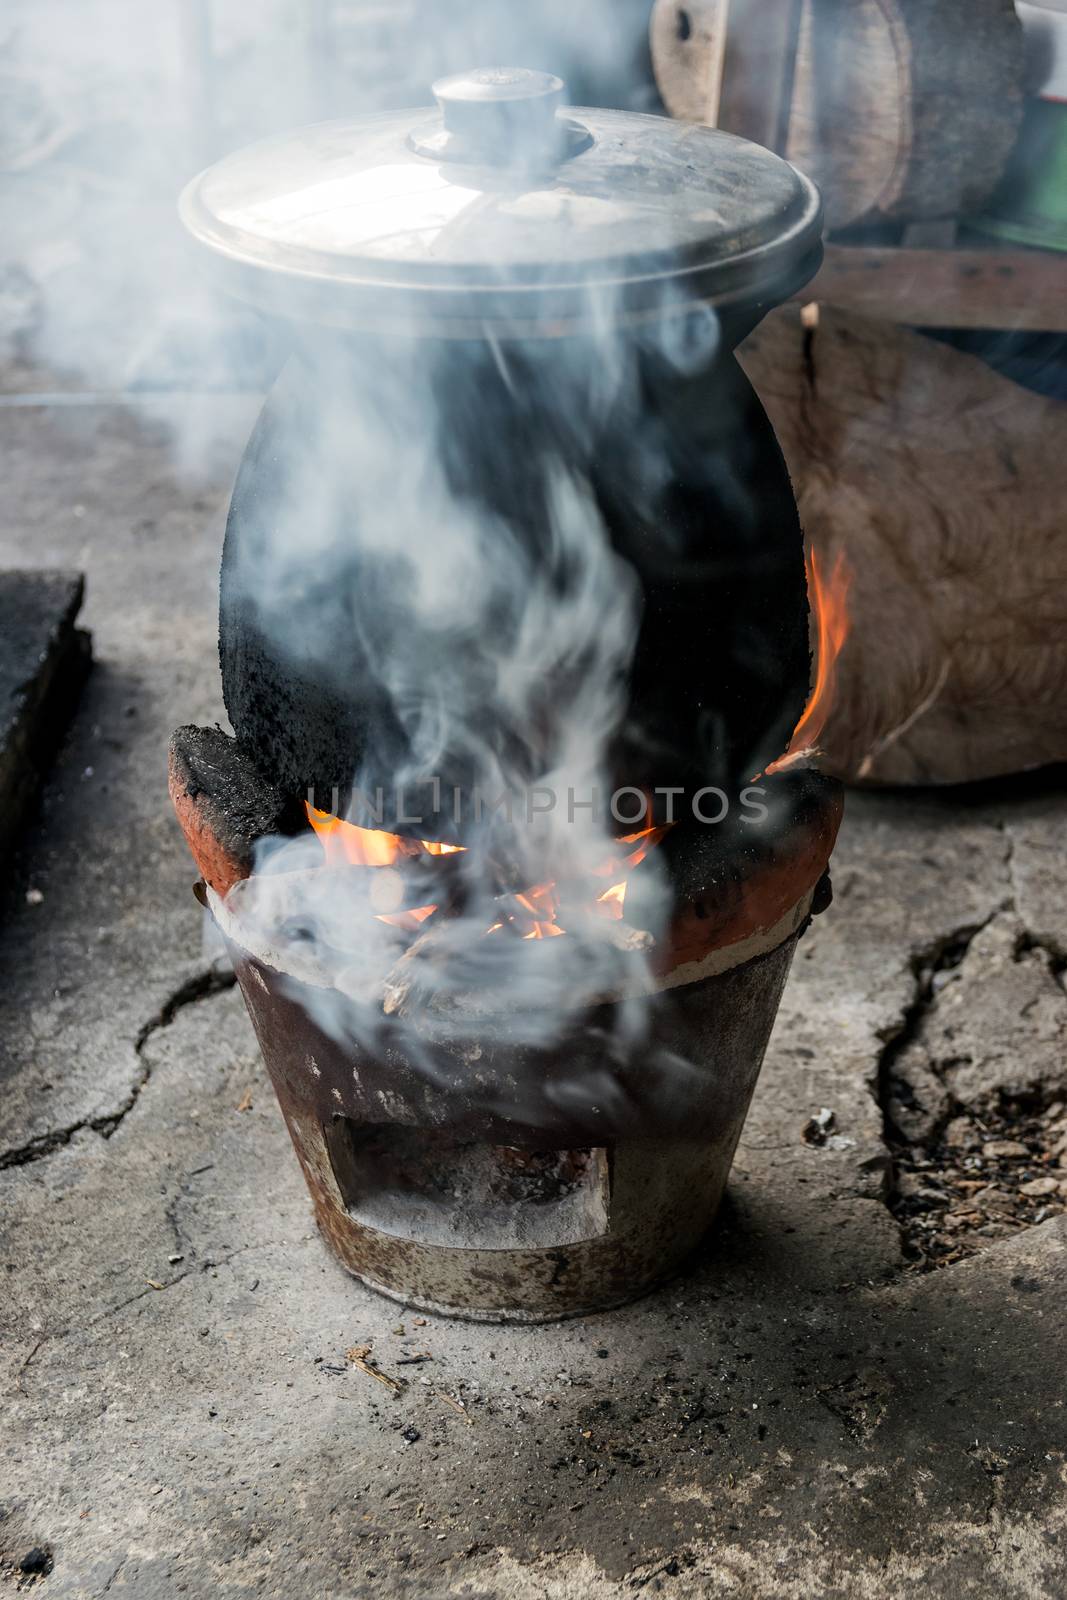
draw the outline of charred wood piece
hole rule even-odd
[[[251,873],[256,842],[269,835],[298,832],[305,822],[300,802],[286,795],[265,778],[241,743],[220,729],[185,726],[176,730],[171,739],[169,762],[169,786],[171,799],[197,866],[205,880],[220,896]]]

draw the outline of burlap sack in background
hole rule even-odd
[[[797,307],[785,307],[770,316],[742,347],[740,359],[772,419],[793,477],[805,532],[828,572],[842,550],[850,567],[849,635],[841,653],[834,709],[821,738],[828,767],[843,776],[888,784],[947,783],[990,777],[1067,759],[1067,406],[1014,383],[978,359],[914,331],[821,307],[817,328],[804,328]]]

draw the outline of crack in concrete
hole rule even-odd
[[[890,1111],[894,1063],[919,1036],[925,1021],[937,1004],[936,976],[961,964],[975,939],[999,915],[1013,908],[1013,899],[999,905],[980,921],[961,924],[912,952],[909,965],[913,980],[912,999],[903,1007],[897,1027],[881,1031],[882,1047],[877,1057],[873,1086],[874,1095],[882,1117],[882,1141],[887,1167],[880,1200],[898,1227],[901,1263],[889,1276],[895,1276],[908,1269],[905,1247],[907,1230],[891,1208],[897,1185],[897,1159],[894,1151],[907,1146],[908,1141],[893,1121]]]
[[[117,1111],[82,1119],[66,1127],[37,1136],[23,1145],[0,1152],[0,1171],[38,1161],[69,1144],[78,1133],[90,1129],[108,1140],[133,1108],[150,1079],[152,1068],[144,1058],[144,1048],[156,1032],[169,1026],[185,1007],[229,990],[236,982],[235,974],[212,965],[195,974],[180,985],[137,1033],[134,1043],[134,1051],[139,1067],[129,1091]]]
[[[162,1292],[187,1278],[227,1265],[239,1256],[261,1250],[297,1245],[303,1241],[301,1237],[256,1241],[238,1247],[219,1257],[208,1257],[166,1280],[161,1280],[158,1288],[150,1284],[122,1301],[101,1311],[83,1324],[61,1328],[39,1336],[19,1368],[18,1389],[25,1395],[24,1379],[27,1372],[42,1349],[48,1344],[62,1341],[74,1335],[80,1336],[148,1296]]]
[[[100,1592],[99,1600],[102,1600],[102,1597],[110,1592],[115,1581],[129,1560],[129,1556],[123,1556],[115,1567],[103,1588]]]
[[[115,1305],[104,1310],[84,1324],[86,1329],[92,1328],[149,1295],[163,1292],[189,1277],[226,1265],[239,1256],[258,1249],[271,1248],[296,1242],[292,1240],[269,1240],[255,1242],[238,1247],[222,1256],[215,1258],[208,1257],[201,1262],[192,1264],[169,1279],[160,1280],[158,1288],[155,1284],[148,1284],[141,1290]],[[58,1334],[46,1336],[50,1339],[66,1337],[71,1330],[67,1329]]]
[[[893,1082],[893,1066],[905,1050],[920,1037],[924,1024],[938,1005],[937,976],[962,965],[978,935],[1002,915],[1017,915],[1014,900],[1008,900],[978,924],[966,923],[913,954],[910,964],[914,979],[913,998],[903,1012],[900,1025],[886,1037],[878,1059],[876,1075],[877,1098],[883,1117],[883,1137],[888,1147],[909,1145],[913,1142],[893,1121],[890,1110]],[[1017,963],[1026,953],[1039,952],[1048,959],[1050,973],[1061,989],[1065,988],[1063,977],[1067,963],[1052,941],[1032,934],[1024,928],[1017,935],[1011,957]],[[955,1117],[968,1109],[953,1094],[942,1069],[951,1063],[928,1054],[929,1071],[941,1084],[948,1098],[948,1109],[932,1132],[934,1137]]]
[[[1049,958],[1050,971],[1061,987],[1067,989],[1067,947],[1051,935],[1035,935],[1025,928],[1018,944],[1017,955],[1029,950],[1039,950]],[[1016,873],[1016,842],[1009,820],[998,824],[1006,845],[1005,865],[1010,889],[1010,898],[1005,909],[1016,913],[1025,924],[1025,918],[1019,912],[1020,898],[1020,888]]]
[[[1040,952],[1046,959],[1050,976],[1060,989],[1067,992],[1067,953],[1053,937],[1034,934],[1027,928],[1019,909],[1019,885],[1015,869],[1016,841],[1007,819],[995,824],[1004,841],[1005,898],[981,921],[964,923],[913,951],[909,963],[913,979],[912,997],[901,1013],[898,1025],[881,1033],[882,1047],[877,1059],[874,1086],[883,1124],[883,1141],[888,1157],[888,1181],[882,1199],[893,1216],[899,1155],[915,1142],[894,1121],[890,1105],[901,1085],[894,1075],[894,1065],[911,1045],[920,1041],[925,1024],[936,1011],[939,999],[938,976],[963,964],[976,938],[1000,916],[1012,917],[1020,927],[1010,955],[1016,963],[1030,952]],[[954,1095],[943,1069],[948,1064],[926,1051],[929,1071],[945,1092],[947,1108],[938,1119],[930,1138],[937,1138],[953,1119],[969,1109]],[[903,1220],[897,1218],[902,1251],[907,1237]]]
[[[909,963],[913,979],[913,996],[902,1011],[899,1025],[883,1033],[875,1074],[876,1098],[883,1117],[883,1140],[890,1154],[894,1144],[907,1144],[908,1140],[893,1122],[889,1110],[893,1064],[920,1035],[924,1021],[937,1004],[936,976],[961,965],[976,937],[1009,907],[1001,905],[980,921],[962,924],[913,953]]]

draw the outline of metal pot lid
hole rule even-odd
[[[564,84],[549,73],[504,69],[466,73],[434,84],[438,107],[319,124],[253,145],[226,158],[191,181],[180,202],[188,230],[222,259],[230,289],[269,311],[348,327],[456,333],[548,334],[603,315],[645,316],[696,302],[766,304],[782,300],[810,278],[821,257],[821,205],[813,183],[763,147],[714,129],[649,115],[563,106]]]

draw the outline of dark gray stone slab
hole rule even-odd
[[[228,474],[255,412],[255,401],[232,402],[201,399],[196,415],[225,463],[219,477],[208,480],[182,472],[167,424],[175,409],[157,405],[137,420],[119,407],[29,405],[4,411],[0,440],[9,510],[0,531],[0,566],[24,566],[28,550],[41,568],[87,573],[84,623],[92,630],[95,661],[75,717],[22,840],[22,881],[33,899],[15,898],[0,930],[0,1163],[61,1142],[74,1128],[115,1118],[135,1090],[141,1072],[136,1047],[140,1032],[203,967],[201,912],[190,891],[196,875],[166,795],[167,744],[173,727],[192,719],[210,725],[222,712],[217,663],[217,585]]]
[[[8,854],[36,797],[74,707],[90,662],[91,643],[89,633],[74,626],[84,593],[84,579],[79,573],[18,570],[0,572],[0,862]]]

